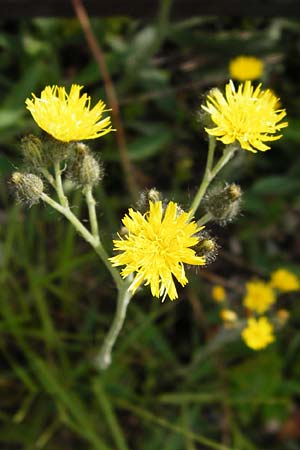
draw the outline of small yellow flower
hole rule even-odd
[[[253,311],[255,311],[260,314],[266,311],[275,303],[276,299],[275,293],[270,285],[262,281],[258,280],[254,280],[246,283],[246,294],[243,300],[243,305]]]
[[[114,250],[122,252],[109,259],[114,266],[125,265],[120,274],[125,278],[136,271],[135,277],[129,288],[134,293],[141,284],[150,285],[152,295],[156,297],[163,297],[163,302],[167,294],[171,300],[178,298],[177,292],[173,278],[173,275],[183,287],[189,282],[185,274],[184,264],[195,265],[205,265],[205,256],[197,256],[193,248],[199,241],[197,234],[203,227],[199,228],[189,213],[182,212],[174,202],[169,202],[164,212],[161,200],[155,202],[149,201],[149,211],[144,215],[129,208],[129,214],[124,217],[122,221],[128,232],[123,239],[120,235],[118,240],[114,240]]]
[[[76,141],[90,139],[95,139],[112,131],[111,121],[110,117],[102,118],[103,113],[107,111],[106,106],[101,99],[91,110],[90,107],[90,98],[86,93],[80,96],[81,86],[73,84],[68,95],[64,87],[52,86],[47,86],[41,93],[41,97],[39,98],[32,94],[33,99],[27,98],[25,102],[28,110],[29,110],[38,126],[56,139],[65,142]]]
[[[261,78],[264,69],[264,65],[262,60],[252,56],[238,56],[230,61],[229,68],[230,73],[230,77],[236,80],[240,81],[253,80]]]
[[[288,125],[287,122],[280,122],[286,115],[285,109],[277,109],[278,100],[269,90],[261,91],[261,85],[255,88],[251,85],[251,81],[240,84],[237,91],[231,80],[226,86],[225,91],[225,95],[218,89],[213,89],[207,98],[206,105],[202,105],[203,110],[210,114],[212,122],[217,126],[213,128],[205,128],[207,133],[214,136],[226,145],[238,142],[241,147],[254,153],[258,150],[265,151],[271,148],[263,142],[278,140],[282,135],[275,134]]]
[[[226,322],[232,323],[236,322],[238,317],[235,311],[228,309],[222,309],[220,312],[220,316],[223,321]]]
[[[270,283],[272,287],[279,290],[280,291],[284,292],[288,292],[298,290],[300,286],[299,281],[295,274],[287,270],[282,268],[283,269],[278,269],[271,274],[271,278]]]
[[[217,302],[220,303],[224,301],[226,297],[226,292],[223,286],[219,285],[215,285],[214,287],[213,285],[211,296],[212,294],[212,299]]]
[[[252,348],[254,350],[260,350],[264,348],[274,341],[275,337],[273,334],[273,326],[266,317],[262,317],[258,319],[252,318],[248,319],[247,326],[241,333],[243,339],[248,347]]]

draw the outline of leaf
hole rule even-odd
[[[263,195],[276,195],[274,196],[287,195],[299,191],[300,187],[300,179],[292,178],[287,177],[289,176],[268,176],[270,177],[265,177],[258,180],[252,187],[249,191],[249,193]]]

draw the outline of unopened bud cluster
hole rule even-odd
[[[75,184],[83,189],[87,187],[94,188],[103,177],[103,170],[102,166],[96,159],[87,145],[78,142],[68,143],[58,141],[50,137],[43,140],[32,134],[24,137],[21,141],[21,149],[23,156],[25,169],[24,172],[16,172],[11,176],[10,184],[14,191],[18,201],[26,204],[30,206],[38,202],[44,190],[44,183],[48,181],[55,180],[55,176],[51,172],[51,166],[56,165],[56,163],[63,162],[66,166],[61,170],[65,171]]]
[[[242,191],[239,185],[234,183],[228,184],[215,188],[208,192],[208,193],[204,199],[204,206],[206,213],[210,214],[212,219],[222,225],[224,225],[229,222],[233,220],[238,214],[240,210],[240,206],[242,195]]]

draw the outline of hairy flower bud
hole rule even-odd
[[[218,252],[219,246],[216,242],[215,238],[210,235],[206,230],[200,232],[198,236],[199,240],[197,244],[193,249],[195,250],[196,255],[200,256],[200,255],[205,257],[206,263],[206,264],[210,264],[211,263],[216,259]]]
[[[43,141],[43,146],[45,158],[46,162],[51,164],[63,161],[63,160],[67,159],[70,153],[73,149],[74,143],[70,142],[64,142],[57,140],[50,136]]]
[[[162,196],[160,192],[155,188],[151,188],[151,189],[142,191],[137,202],[137,209],[142,213],[146,211],[149,207],[149,201],[155,202],[162,201]]]
[[[39,169],[46,166],[46,162],[43,150],[43,145],[41,140],[37,136],[30,134],[31,135],[24,136],[21,141],[21,150],[23,154],[25,162],[35,169]]]
[[[211,215],[212,219],[222,225],[224,225],[228,222],[232,221],[236,217],[240,210],[240,205],[241,201],[242,193],[240,186],[234,183],[230,184],[226,184],[224,187],[222,186],[215,188],[208,192],[204,199],[204,207],[207,213]]]
[[[10,182],[14,189],[18,201],[24,203],[28,204],[30,207],[34,204],[38,203],[44,188],[42,180],[38,176],[34,174],[28,173],[26,174],[18,172],[13,172]]]
[[[93,187],[99,183],[103,177],[103,169],[101,165],[95,158],[92,154],[88,146],[82,143],[76,143],[74,150],[74,157],[71,163],[68,174],[71,179],[78,185],[82,187],[88,186]]]

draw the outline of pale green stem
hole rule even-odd
[[[81,236],[93,247],[95,251],[101,259],[111,274],[119,290],[124,287],[124,283],[120,276],[118,271],[112,267],[111,263],[109,262],[109,258],[99,239],[94,237],[90,232],[80,221],[72,212],[69,207],[65,207],[61,205],[46,194],[42,192],[41,198],[44,202],[48,204],[67,218]]]
[[[209,148],[206,168],[204,176],[202,182],[196,195],[191,206],[191,211],[192,215],[194,215],[200,204],[204,196],[209,185],[222,168],[226,165],[233,155],[237,148],[233,145],[229,145],[223,150],[223,154],[214,167],[212,168],[213,155],[215,147],[215,137],[214,139],[214,143],[212,143],[210,138],[210,143]]]
[[[54,164],[55,180],[57,194],[61,205],[67,208],[68,206],[68,200],[64,193],[63,187],[61,173],[60,164],[57,160]]]
[[[206,213],[206,214],[202,216],[198,221],[197,219],[197,224],[198,226],[202,226],[204,225],[212,219],[212,217],[211,213]]]
[[[111,357],[113,347],[120,332],[124,323],[126,316],[127,308],[131,299],[133,295],[129,290],[127,283],[118,293],[118,300],[116,313],[112,323],[109,331],[105,338],[104,342],[98,355],[95,361],[96,367],[103,370],[108,368],[111,363],[112,355]]]
[[[86,201],[88,207],[91,230],[94,237],[99,239],[99,234],[98,223],[96,213],[96,203],[92,192],[92,188],[88,185],[84,190]]]
[[[73,213],[63,199],[66,199],[62,188],[60,171],[58,165],[58,170],[55,168],[56,178],[56,188],[60,201],[66,204],[61,204],[55,201],[45,193],[41,193],[41,199],[59,212],[67,218],[78,232],[94,249],[109,271],[116,284],[118,291],[117,309],[113,321],[96,360],[97,367],[101,369],[106,369],[111,363],[112,355],[111,357],[112,349],[123,326],[125,320],[128,305],[133,294],[128,289],[128,282],[123,281],[118,271],[110,263],[108,255],[101,242],[99,235],[97,218],[96,216],[95,201],[90,188],[85,189],[85,194],[90,218],[91,232],[87,229]]]
[[[125,284],[120,275],[118,270],[117,270],[113,267],[112,266],[109,260],[109,257],[100,240],[98,240],[98,243],[94,246],[93,247],[95,251],[102,260],[111,274],[111,275],[114,280],[119,291],[123,289]]]
[[[199,206],[202,199],[205,194],[206,190],[208,186],[211,181],[211,169],[213,164],[215,147],[216,145],[216,140],[214,136],[209,135],[209,144],[208,153],[205,171],[202,181],[191,206],[191,211],[192,215],[194,215]]]

